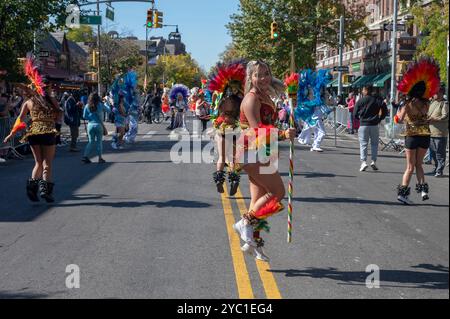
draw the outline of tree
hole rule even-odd
[[[35,33],[39,31],[43,33],[52,31],[64,24],[66,15],[65,11],[68,4],[74,2],[70,0],[1,0],[0,5],[0,69],[5,69],[8,73],[7,80],[16,80],[20,75],[19,64],[17,59],[25,56],[27,52],[32,51]]]
[[[169,85],[179,83],[184,84],[189,87],[201,87],[201,79],[206,76],[204,70],[201,69],[196,61],[192,58],[190,54],[185,54],[183,55],[170,55],[160,56],[155,66],[150,67],[149,72],[148,83],[163,83],[163,74],[165,83]]]
[[[297,67],[315,67],[316,55],[316,47],[320,44],[326,44],[337,49],[338,45],[339,16],[344,15],[346,24],[346,45],[352,47],[352,40],[357,40],[366,35],[368,31],[363,20],[367,14],[364,7],[344,7],[341,0],[241,0],[239,12],[231,16],[231,21],[227,26],[232,36],[234,45],[239,54],[249,59],[264,59],[271,65],[275,75],[281,77],[289,70],[291,46],[294,45]],[[276,40],[270,40],[270,25],[273,20],[277,21],[280,35]]]
[[[446,63],[447,59],[447,39],[449,32],[449,0],[434,0],[429,6],[424,7],[419,3],[414,5],[411,11],[414,17],[414,19],[410,22],[417,26],[423,36],[422,41],[416,53],[416,56],[420,56],[425,54],[433,57],[440,64],[441,79],[447,79],[447,67]]]
[[[117,75],[125,73],[130,68],[137,68],[142,64],[144,59],[140,54],[139,47],[130,40],[124,39],[113,39],[108,35],[103,33],[100,38],[101,46],[101,69],[100,71],[102,83],[111,84]]]
[[[80,28],[75,28],[68,31],[66,36],[68,40],[70,40],[76,42],[87,42],[91,43],[95,41],[94,38],[93,28],[87,25],[81,25]]]
[[[234,60],[242,58],[241,54],[237,48],[236,47],[234,43],[230,43],[230,44],[226,46],[225,51],[220,54],[219,57],[220,62],[226,63],[231,61]]]

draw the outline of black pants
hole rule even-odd
[[[62,124],[55,123],[55,128],[59,134],[56,135],[56,145],[60,145],[61,143],[61,134],[60,136]]]
[[[445,166],[446,159],[446,155],[447,137],[431,137],[430,150],[430,154],[431,158],[434,162],[435,168],[435,172],[438,173],[443,173]]]
[[[208,120],[203,120],[203,119],[201,120],[202,124],[202,132],[204,132],[207,128]]]

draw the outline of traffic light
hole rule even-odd
[[[279,36],[278,28],[278,24],[276,22],[272,22],[271,25],[271,39],[277,39]]]
[[[162,28],[163,26],[163,12],[162,12],[155,10],[154,14],[154,18],[153,23],[154,21],[154,27],[157,28]]]
[[[94,67],[94,68],[98,67],[98,59],[99,53],[98,51],[94,49],[92,52],[92,67]]]
[[[153,10],[151,9],[150,8],[147,12],[147,17],[146,24],[147,28],[153,28]]]

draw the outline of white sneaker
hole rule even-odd
[[[269,262],[270,259],[269,258],[264,252],[262,248],[263,247],[256,247],[255,250],[256,255],[256,259],[261,260],[267,262]]]
[[[313,147],[312,146],[311,151],[320,152],[324,152],[322,151],[324,150],[319,147]]]
[[[253,239],[253,227],[247,223],[247,221],[243,218],[233,225],[233,229],[239,234],[241,239],[246,243],[252,246],[256,246],[256,244]]]
[[[113,142],[112,144],[111,142],[111,147],[116,150],[118,149],[117,144]]]
[[[363,162],[362,163],[360,168],[360,172],[362,172],[367,171],[365,170],[369,167],[367,163],[365,161]]]
[[[408,197],[405,197],[401,195],[400,195],[397,197],[398,201],[399,201],[406,205],[412,205],[414,204],[411,200],[410,201]]]
[[[256,248],[253,246],[247,243],[246,243],[241,247],[241,251],[250,255],[256,258],[257,258]]]
[[[376,167],[376,162],[374,161],[372,161],[370,167],[371,165],[371,167],[374,171],[378,171],[379,170],[377,166]]]
[[[308,145],[308,143],[305,143],[307,142],[301,139],[298,139],[298,143],[302,145]]]

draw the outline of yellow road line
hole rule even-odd
[[[239,297],[241,299],[254,299],[254,296],[250,280],[243,253],[240,248],[240,239],[234,230],[232,226],[234,225],[235,221],[232,210],[231,203],[228,197],[228,192],[225,184],[224,186],[225,192],[221,195],[227,229],[235,274]]]
[[[270,268],[270,263],[259,260],[256,260],[256,263],[259,274],[262,281],[265,292],[268,299],[282,299],[282,297],[277,284],[274,277],[272,273],[268,271]],[[248,212],[248,210],[244,201],[243,196],[239,188],[236,194],[236,200],[240,211],[242,215]]]

